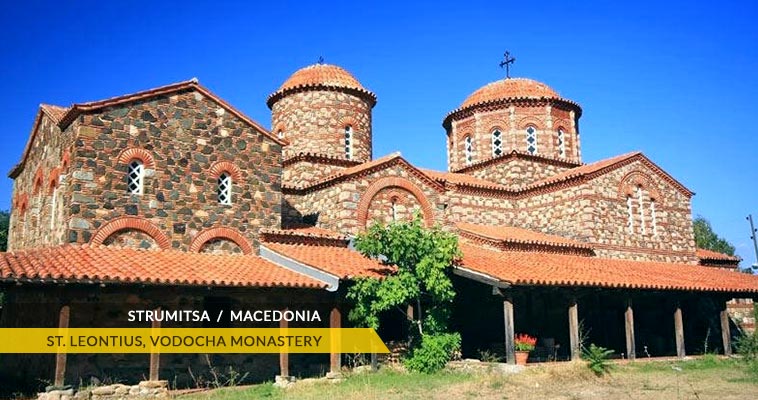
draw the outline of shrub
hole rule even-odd
[[[751,333],[745,333],[737,340],[736,345],[737,352],[743,356],[746,361],[750,362],[758,360],[758,331],[755,331]]]
[[[515,336],[514,342],[514,346],[516,351],[531,351],[535,348],[537,339],[526,334],[519,334]]]
[[[590,370],[598,376],[601,376],[607,373],[609,373],[613,366],[614,365],[610,363],[609,358],[613,353],[613,351],[590,343],[590,346],[584,350],[583,357],[587,362],[587,365]]]
[[[438,371],[445,367],[446,363],[451,360],[454,353],[460,350],[461,338],[458,333],[445,333],[447,334],[428,335],[424,335],[420,346],[414,349],[411,355],[405,360],[404,364],[409,370],[419,372],[430,374]]]

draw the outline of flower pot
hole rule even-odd
[[[529,351],[515,351],[515,357],[517,366],[518,365],[526,365],[529,355]]]

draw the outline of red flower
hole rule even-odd
[[[537,339],[527,334],[516,334],[514,341],[514,346],[517,351],[530,351],[534,349],[536,345]]]

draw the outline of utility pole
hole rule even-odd
[[[752,267],[754,269],[758,268],[758,241],[756,233],[757,232],[754,226],[752,215],[750,213],[746,219],[749,221],[750,225],[751,232],[751,236],[750,236],[753,242],[756,259],[756,263],[753,264]]]

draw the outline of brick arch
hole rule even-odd
[[[69,151],[65,151],[62,157],[62,161],[61,162],[62,166],[61,168],[64,172],[69,167],[70,163],[70,153]]]
[[[170,239],[154,224],[144,218],[123,216],[125,217],[119,217],[109,221],[100,227],[92,238],[90,243],[94,245],[102,245],[108,237],[117,232],[130,229],[140,231],[151,237],[161,249],[168,249],[170,246]]]
[[[277,138],[282,139],[286,138],[287,136],[287,131],[286,131],[284,123],[281,122],[280,121],[272,131],[273,134],[277,136]],[[282,137],[279,137],[279,132],[283,133]]]
[[[36,171],[34,178],[33,185],[33,194],[37,194],[42,188],[44,183],[43,172],[41,167],[39,167]]]
[[[155,169],[155,163],[153,155],[148,151],[144,149],[138,148],[127,148],[120,153],[118,158],[118,162],[123,164],[127,164],[135,159],[139,159],[143,164],[145,168],[150,169]]]
[[[403,189],[411,193],[418,201],[421,207],[424,222],[427,227],[432,227],[434,223],[434,216],[432,206],[420,188],[407,179],[399,177],[385,177],[379,179],[371,184],[363,194],[357,208],[357,220],[360,227],[365,227],[367,222],[369,208],[372,200],[382,189],[396,187]]]
[[[244,254],[252,254],[253,250],[252,246],[248,240],[238,231],[234,229],[226,227],[214,227],[205,229],[197,234],[190,244],[189,251],[192,252],[200,252],[206,243],[214,239],[227,239],[237,244],[242,250]]]
[[[657,204],[662,204],[662,198],[660,192],[654,186],[654,180],[647,174],[638,170],[633,170],[624,175],[621,180],[619,185],[618,194],[620,198],[624,199],[628,196],[634,196],[635,194],[636,187],[641,187],[648,192],[648,196],[655,200]]]
[[[533,126],[539,131],[545,130],[544,121],[538,118],[531,116],[520,118],[517,125],[517,130],[521,131],[526,129],[529,126]]]
[[[353,133],[356,133],[357,125],[358,123],[353,116],[345,116],[340,120],[339,124],[340,128],[344,130],[344,128],[348,125],[352,127],[353,131]]]
[[[238,182],[242,180],[242,175],[241,171],[238,166],[228,161],[218,161],[212,165],[209,171],[210,175],[214,178],[218,178],[222,173],[226,172],[230,174],[234,182]]]
[[[27,194],[26,193],[22,193],[17,196],[15,204],[16,208],[18,209],[19,215],[23,215],[28,210],[29,204],[29,198]]]
[[[49,193],[51,193],[58,187],[60,174],[60,169],[61,168],[57,167],[52,170],[48,179],[48,186],[47,188]]]

